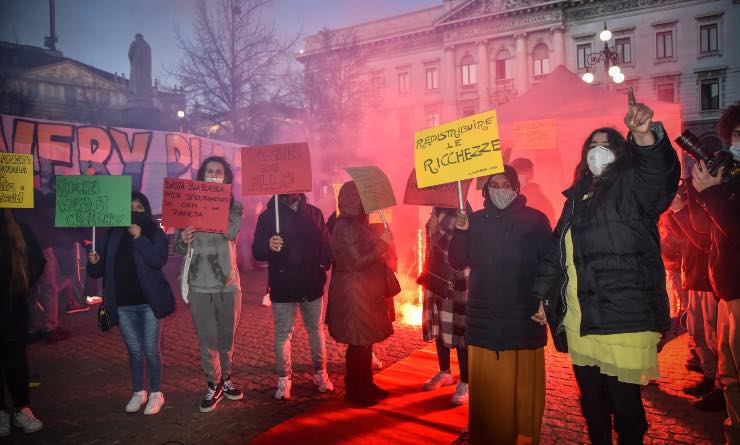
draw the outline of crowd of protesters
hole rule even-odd
[[[625,121],[627,137],[610,128],[595,128],[586,138],[559,219],[533,178],[533,162],[520,158],[486,180],[482,188],[484,208],[477,211],[434,208],[426,225],[427,246],[424,271],[418,281],[424,288],[422,335],[426,341],[435,341],[439,370],[418,389],[428,391],[456,384],[452,405],[470,404],[469,437],[472,444],[538,443],[545,402],[545,348],[548,324],[555,348],[570,355],[590,441],[595,444],[611,444],[614,431],[622,444],[641,444],[649,427],[640,388],[660,376],[657,356],[670,331],[688,330],[687,369],[704,375],[699,383],[685,388],[698,410],[726,410],[725,435],[729,444],[740,444],[740,155],[740,102],[723,113],[718,131],[728,144],[732,162],[714,172],[703,160],[693,165],[690,176],[680,180],[681,165],[668,135],[647,106],[636,101],[630,90]],[[326,368],[323,291],[330,275],[325,320],[332,338],[346,346],[345,401],[356,406],[371,406],[391,394],[373,382],[373,344],[392,336],[395,253],[390,229],[371,226],[356,184],[350,180],[339,189],[337,209],[329,220],[301,194],[280,195],[271,200],[257,221],[251,247],[254,259],[268,263],[268,288],[274,322],[276,399],[290,399],[292,382],[291,343],[297,307],[308,335],[314,372],[312,380],[320,393],[335,390]],[[103,278],[105,324],[119,328],[128,352],[133,394],[124,411],[156,415],[164,405],[161,339],[166,317],[175,311],[175,296],[162,271],[169,254],[168,238],[153,218],[148,198],[135,191],[131,198],[132,223],[129,227],[109,229],[89,252],[86,271],[90,278]],[[200,232],[191,227],[176,231],[174,249],[183,256],[180,293],[187,304],[195,327],[205,385],[200,411],[212,412],[223,398],[238,400],[244,398],[233,374],[234,341],[243,302],[235,248],[243,213],[241,203],[231,197],[227,233]],[[46,286],[58,298],[53,242],[39,242],[29,226],[7,208],[0,213],[0,282],[9,283],[0,300],[0,328],[3,363],[0,373],[0,437],[11,433],[11,423],[29,433],[43,428],[29,407],[29,372],[26,357],[30,299]],[[197,180],[231,184],[235,176],[227,160],[216,156],[204,160],[197,173]],[[450,350],[458,352],[459,381],[452,375]],[[3,387],[8,387],[13,410],[6,408]],[[52,321],[44,330],[54,333],[59,324]],[[80,301],[68,303],[73,313]]]

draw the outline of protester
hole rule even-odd
[[[544,213],[548,220],[551,226],[556,222],[556,218],[554,209],[550,200],[546,197],[538,183],[533,182],[534,176],[534,165],[530,159],[526,158],[518,158],[511,161],[511,166],[518,172],[518,176],[520,183],[520,194],[527,198],[527,205]]]
[[[529,317],[537,308],[537,301],[531,297],[531,283],[537,271],[539,258],[547,251],[552,235],[549,223],[544,213],[526,206],[527,199],[519,193],[520,187],[516,170],[506,165],[504,172],[489,177],[483,188],[484,208],[468,217],[464,211],[458,211],[449,252],[450,265],[458,269],[470,266],[470,286],[466,311],[466,335],[469,352],[470,380],[470,403],[469,432],[471,444],[497,444],[538,443],[545,397],[544,347],[547,341],[545,327],[533,322]]]
[[[345,381],[346,385],[345,400],[354,404],[368,406],[387,396],[388,392],[374,384],[372,370],[372,345],[389,337],[394,331],[387,309],[386,296],[386,275],[388,266],[384,257],[392,240],[391,232],[387,230],[380,236],[375,235],[368,226],[368,220],[355,183],[351,181],[344,184],[340,190],[338,199],[340,214],[331,236],[331,248],[334,260],[334,267],[330,284],[326,318],[330,334],[336,341],[347,345]]]
[[[722,167],[714,177],[707,170],[706,164],[702,161],[692,168],[692,185],[689,189],[689,195],[696,199],[690,200],[689,207],[695,228],[700,231],[706,227],[710,234],[711,242],[709,252],[709,276],[713,289],[719,298],[717,326],[718,346],[718,375],[723,389],[728,417],[724,423],[726,440],[731,445],[740,444],[740,358],[740,329],[738,325],[740,318],[740,279],[738,267],[740,263],[740,173],[740,101],[731,106],[722,114],[718,126],[719,132],[723,139],[731,144],[729,150],[733,158],[733,163],[730,168]],[[706,216],[707,227],[700,223],[700,215]]]
[[[163,368],[161,346],[163,318],[175,311],[175,302],[171,288],[162,270],[168,259],[168,241],[166,235],[153,219],[150,205],[146,195],[133,191],[131,203],[131,226],[111,228],[99,241],[98,250],[90,250],[88,257],[87,274],[94,278],[104,278],[104,305],[110,326],[118,326],[127,349],[133,389],[133,396],[124,408],[127,413],[138,412],[145,403],[144,415],[154,415],[160,411],[165,401],[162,391]],[[149,393],[144,389],[144,374],[148,375]]]
[[[192,256],[188,270],[182,270],[181,279],[186,280],[190,292],[182,296],[189,305],[199,344],[201,366],[206,378],[208,387],[199,408],[201,412],[209,412],[214,410],[224,395],[231,400],[242,400],[243,394],[231,377],[234,348],[234,338],[241,311],[241,292],[239,272],[237,264],[236,243],[240,229],[243,210],[241,203],[231,198],[226,234],[195,231],[192,227],[176,231],[176,250],[186,256],[191,248]],[[223,157],[213,156],[203,160],[196,177],[199,181],[232,184],[234,176],[228,163]]]
[[[701,397],[713,392],[712,397],[699,399],[693,403],[697,408],[719,410],[724,406],[719,380],[715,378],[717,367],[717,302],[708,277],[708,254],[710,246],[710,238],[708,234],[699,233],[693,227],[688,209],[679,192],[671,205],[673,211],[669,213],[668,219],[669,229],[675,236],[686,240],[682,247],[681,277],[683,289],[688,290],[687,327],[690,345],[697,355],[704,376],[696,385],[689,385],[683,388],[684,393],[697,397]]]
[[[435,390],[441,387],[456,384],[450,368],[450,353],[452,348],[456,348],[458,360],[460,380],[450,401],[455,405],[462,405],[468,402],[469,395],[468,386],[468,356],[465,338],[465,311],[467,299],[468,269],[457,270],[448,263],[448,252],[454,230],[455,210],[434,207],[426,226],[426,257],[424,261],[424,270],[420,278],[420,283],[424,288],[422,316],[422,333],[425,341],[435,341],[439,371],[422,386],[425,391]]]
[[[26,301],[28,291],[40,277],[45,265],[45,260],[37,240],[31,228],[23,222],[16,220],[11,209],[0,209],[0,283],[5,283],[0,294],[0,367],[0,438],[11,434],[11,417],[7,412],[4,390],[6,384],[10,394],[10,398],[15,409],[12,419],[15,426],[23,429],[25,433],[34,433],[43,427],[42,422],[35,417],[29,406],[29,375],[26,354],[26,337],[28,321],[28,307]]]
[[[292,384],[291,340],[293,332],[296,306],[300,309],[303,322],[308,333],[314,371],[313,382],[321,392],[333,391],[334,387],[327,373],[325,335],[322,321],[324,286],[326,282],[326,270],[331,266],[331,251],[329,235],[323,215],[319,209],[307,203],[305,195],[295,193],[278,196],[280,230],[276,231],[275,199],[270,200],[265,211],[260,215],[256,227],[252,247],[253,255],[258,261],[268,261],[268,283],[274,321],[276,366],[278,375],[277,389],[274,398],[279,399],[290,399]]]
[[[662,260],[656,223],[659,217],[668,207],[676,193],[681,165],[661,124],[652,122],[653,112],[646,105],[636,102],[630,88],[625,123],[630,131],[627,140],[613,128],[595,129],[584,142],[580,161],[575,170],[573,185],[565,193],[567,199],[556,229],[556,237],[535,281],[533,294],[547,303],[553,336],[561,338],[564,331],[581,397],[581,408],[592,444],[612,444],[612,417],[620,444],[641,443],[648,426],[639,387],[658,377],[657,348],[659,333],[671,328]],[[543,303],[532,318],[544,324],[546,320]]]

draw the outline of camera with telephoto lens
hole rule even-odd
[[[679,147],[689,154],[698,163],[700,160],[705,162],[709,174],[716,177],[719,170],[722,166],[725,166],[725,172],[729,173],[733,165],[734,161],[732,154],[726,151],[720,150],[713,153],[709,152],[702,146],[700,141],[691,131],[687,129],[679,136],[675,140]]]

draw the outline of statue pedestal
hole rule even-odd
[[[154,107],[152,97],[129,96],[126,106],[123,110],[123,119],[126,126],[137,128],[152,128],[158,120],[159,111]]]

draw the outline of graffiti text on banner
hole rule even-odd
[[[131,222],[131,178],[127,176],[56,176],[56,202],[55,227],[97,227],[128,226]]]
[[[33,156],[31,155],[0,153],[0,208],[33,208],[34,204],[33,183]]]
[[[207,182],[166,178],[164,181],[162,205],[162,223],[165,227],[183,229],[192,227],[197,231],[227,233],[232,185]]]
[[[417,181],[419,187],[426,187],[458,181],[496,173],[503,171],[503,162],[496,113],[496,109],[478,114],[415,133],[415,148],[414,152]]]

